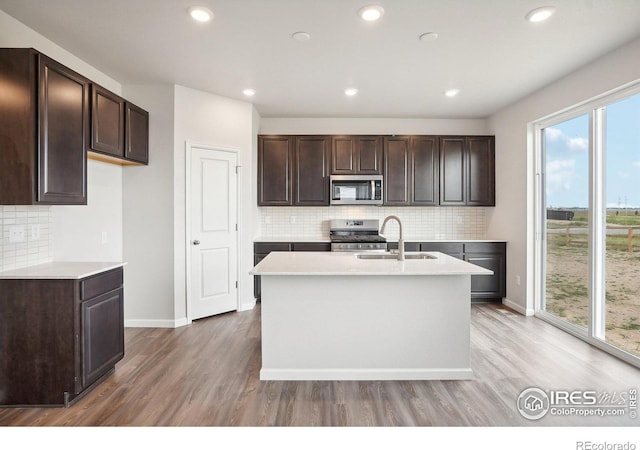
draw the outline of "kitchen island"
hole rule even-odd
[[[407,253],[407,260],[362,258],[376,258],[372,253],[362,254],[330,252],[272,252],[253,269],[250,274],[262,276],[262,368],[260,374],[261,380],[420,380],[473,379],[470,363],[470,275],[492,275],[491,271],[438,252]]]

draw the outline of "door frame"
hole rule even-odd
[[[242,201],[240,193],[241,181],[241,172],[239,162],[239,149],[215,145],[201,144],[186,140],[185,147],[185,237],[184,243],[185,267],[186,311],[187,325],[192,323],[192,318],[191,265],[191,215],[192,211],[191,204],[192,197],[191,186],[191,164],[192,152],[194,148],[208,150],[231,153],[235,154],[236,158],[236,221],[238,228],[236,234],[236,250],[237,254],[236,263],[236,278],[238,281],[238,288],[236,291],[236,310],[240,310],[241,304],[241,278],[239,277],[241,265],[241,235],[242,225],[240,220]]]

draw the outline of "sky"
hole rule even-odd
[[[589,197],[589,115],[583,115],[567,121],[545,128],[544,133],[546,157],[545,169],[546,191],[546,204],[548,208],[588,207]],[[605,200],[608,208],[640,208],[640,93],[623,100],[606,106],[605,151],[606,169],[605,174],[606,182]]]

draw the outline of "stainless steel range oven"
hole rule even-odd
[[[386,251],[387,247],[386,238],[379,234],[379,220],[375,219],[368,220],[348,219],[335,219],[330,221],[330,229],[331,251],[351,252],[360,251]]]

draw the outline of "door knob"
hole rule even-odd
[[[193,243],[193,245],[200,245],[200,241],[199,240],[195,240],[191,243]]]

